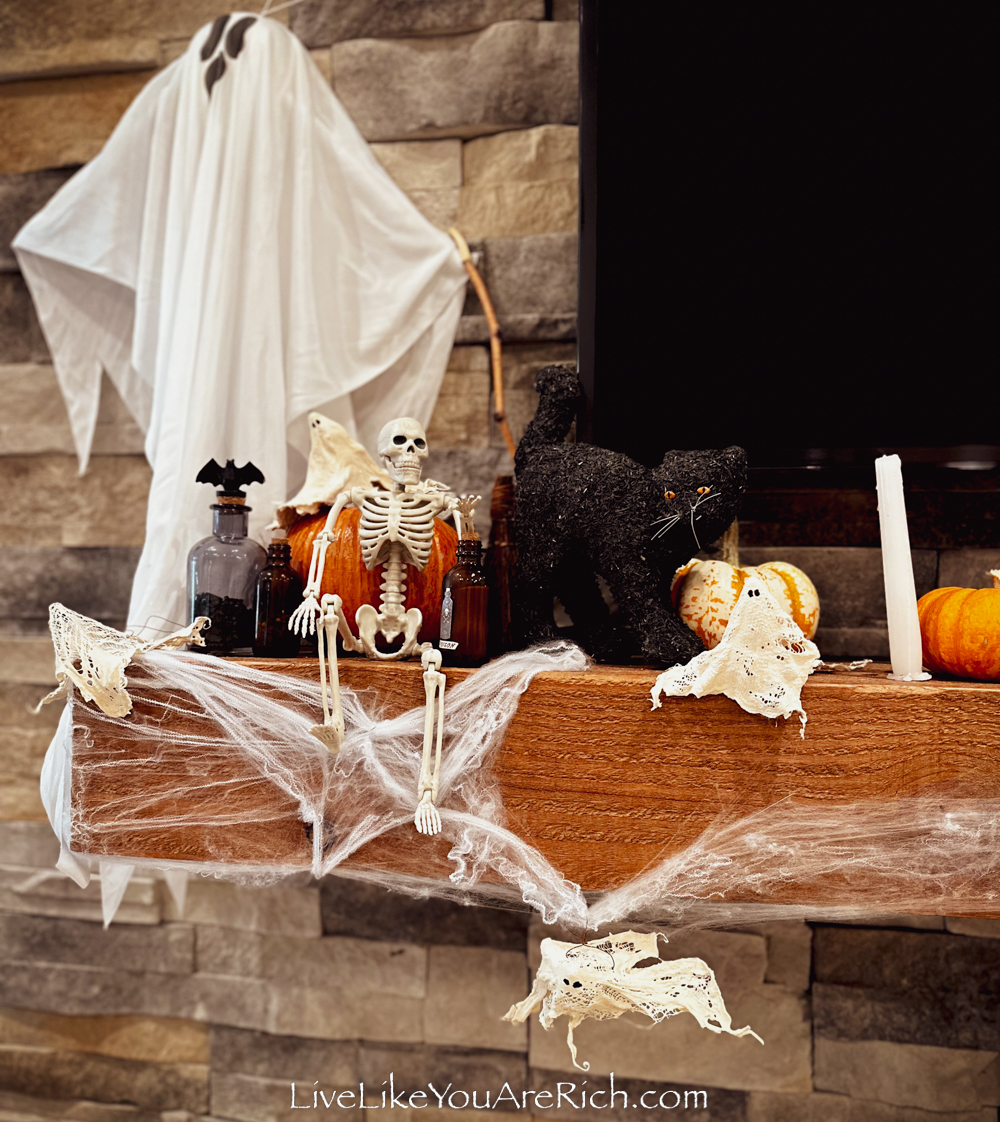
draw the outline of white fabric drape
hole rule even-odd
[[[36,305],[67,406],[82,471],[89,459],[103,368],[146,433],[146,453],[153,470],[145,546],[133,588],[128,625],[152,633],[186,622],[184,561],[191,546],[210,531],[211,490],[193,479],[207,459],[254,461],[268,481],[250,489],[251,532],[257,534],[302,478],[289,478],[289,443],[304,457],[309,452],[305,413],[319,408],[373,449],[380,426],[399,415],[428,422],[458,324],[466,276],[453,243],[424,219],[379,164],[299,41],[282,24],[254,18],[238,50],[223,37],[205,61],[200,54],[212,28],[201,29],[183,56],[150,81],[128,110],[106,145],[19,233],[13,245]],[[205,71],[221,56],[226,69],[208,93]],[[293,475],[305,462],[292,455]]]

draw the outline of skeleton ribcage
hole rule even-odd
[[[392,543],[398,542],[403,546],[407,562],[422,571],[429,560],[433,539],[433,524],[436,511],[440,504],[428,496],[394,492],[375,492],[366,495],[361,506],[360,536],[363,561],[369,570],[386,561]]]

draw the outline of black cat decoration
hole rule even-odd
[[[736,517],[746,482],[746,453],[737,446],[715,451],[668,451],[659,465],[649,469],[620,453],[585,444],[563,442],[584,396],[577,374],[569,367],[549,366],[538,373],[535,386],[540,396],[537,412],[516,450],[516,537],[518,556],[515,604],[525,645],[558,636],[553,616],[553,598],[558,597],[572,619],[576,641],[599,660],[622,661],[635,654],[663,666],[686,662],[704,649],[701,641],[674,612],[670,596],[671,577],[701,548],[718,539]],[[596,578],[602,576],[619,608],[612,616]]]

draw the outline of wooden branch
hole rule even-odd
[[[456,245],[471,282],[483,308],[490,335],[491,362],[494,396],[494,419],[500,426],[505,443],[512,458],[517,449],[506,418],[502,367],[501,344],[499,325],[487,288],[474,263],[466,240],[457,228],[452,227],[447,230]]]

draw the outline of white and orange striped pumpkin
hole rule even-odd
[[[724,562],[694,559],[676,571],[671,587],[673,604],[680,617],[703,641],[707,649],[712,649],[719,643],[747,577],[753,575],[761,579],[780,605],[789,613],[808,639],[814,638],[819,623],[819,602],[816,590],[808,576],[794,565],[780,561],[768,562],[757,567],[734,567]]]

